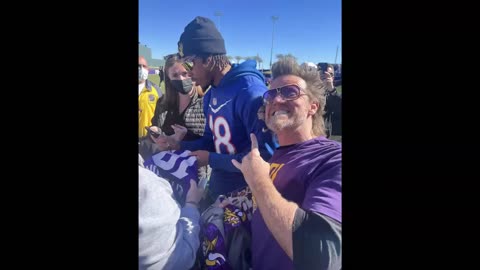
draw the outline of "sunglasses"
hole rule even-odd
[[[189,56],[183,56],[185,57],[181,58],[181,61],[188,62],[193,62],[196,57],[196,55],[191,55]]]
[[[289,101],[298,99],[301,95],[307,95],[305,94],[301,94],[301,89],[298,85],[292,84],[291,85],[287,85],[277,88],[269,90],[264,93],[263,98],[265,104],[269,104],[273,102],[273,101],[277,95],[280,95],[284,100]]]
[[[175,58],[175,60],[180,61],[186,70],[189,71],[193,68],[193,58],[191,59],[190,60],[191,56],[182,58],[180,56],[178,53],[173,53],[175,54],[171,54],[164,57],[164,60],[167,61],[173,58]]]
[[[194,60],[198,57],[195,55],[189,55],[191,56],[186,56],[180,59],[181,61],[191,67],[195,66],[194,65]]]
[[[193,63],[189,62],[183,62],[182,64],[184,68],[188,71],[191,71],[193,67]]]

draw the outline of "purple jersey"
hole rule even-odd
[[[186,193],[190,187],[190,179],[196,180],[197,184],[199,180],[197,174],[198,170],[197,163],[197,158],[194,156],[189,156],[190,151],[176,150],[178,151],[163,151],[154,155],[149,159],[147,159],[144,163],[145,168],[149,169],[159,176],[168,180],[172,186],[176,200],[183,206],[185,202]]]
[[[203,255],[204,257],[202,261],[202,269],[211,270],[229,270],[232,268],[227,261],[227,249],[224,237],[224,233],[220,232],[224,227],[219,228],[213,223],[207,223],[202,229],[201,235],[203,235],[202,246]],[[221,220],[217,221],[221,223]]]
[[[323,214],[341,223],[341,144],[323,137],[318,137],[302,143],[277,148],[270,160],[270,176],[275,186],[284,198],[295,203],[304,210],[309,210]],[[283,250],[272,235],[265,223],[258,208],[253,214],[252,225],[252,251],[253,269],[294,269],[293,262]]]
[[[231,203],[222,208],[217,205],[224,200],[218,200],[202,213],[202,218],[201,223],[202,229],[200,234],[202,249],[202,255],[199,259],[202,265],[201,269],[210,270],[219,270],[242,269],[250,264],[250,259],[244,260],[246,254],[249,253],[251,245],[251,231],[250,224],[252,216],[252,194],[250,188],[246,188],[234,191],[228,194],[224,199]]]

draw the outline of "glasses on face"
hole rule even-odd
[[[147,66],[142,64],[138,64],[138,67],[141,68],[147,68]]]
[[[294,100],[298,99],[301,95],[305,95],[301,93],[301,89],[298,85],[292,84],[291,85],[287,85],[277,88],[269,90],[264,93],[263,98],[265,104],[269,104],[272,103],[276,96],[279,95],[285,100],[287,101]]]
[[[182,64],[184,68],[188,71],[191,71],[193,67],[193,63],[189,62],[183,62]]]
[[[191,67],[195,66],[194,65],[194,61],[196,57],[196,55],[192,55],[190,56],[186,56],[182,58],[181,59],[182,62]]]

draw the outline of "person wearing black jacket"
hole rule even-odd
[[[159,73],[160,83],[162,83],[165,79],[164,67],[163,66],[159,68]]]
[[[326,97],[326,101],[325,112],[324,116],[326,129],[327,133],[327,137],[334,136],[342,136],[342,120],[341,116],[342,112],[342,99],[341,94],[338,93],[335,87],[333,82],[334,78],[334,70],[332,65],[328,65],[325,71],[322,70],[323,73],[321,77],[326,85],[326,92],[325,90]]]
[[[186,127],[186,134],[183,140],[194,140],[202,136],[205,128],[205,117],[203,111],[203,91],[201,87],[192,82],[189,72],[191,68],[186,63],[182,62],[177,54],[167,55],[165,66],[165,95],[158,100],[152,121],[152,126],[160,127],[158,128],[167,135],[172,135],[175,133],[172,125],[176,124],[182,126]]]
[[[191,67],[181,61],[177,54],[173,54],[166,57],[165,70],[165,95],[158,99],[154,114],[151,120],[152,125],[149,129],[155,133],[166,134],[164,135],[185,134],[182,140],[194,140],[203,136],[205,125],[205,116],[203,112],[203,89],[193,83],[189,74]],[[140,155],[146,160],[156,153],[161,151],[151,139],[148,134],[146,137],[142,138],[139,147]],[[199,178],[209,178],[211,169],[205,166],[199,168]]]

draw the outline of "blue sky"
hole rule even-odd
[[[337,49],[339,46],[336,64],[342,62],[341,24],[341,0],[205,0],[139,0],[139,42],[152,49],[152,57],[159,59],[166,55],[177,51],[177,42],[186,25],[197,16],[204,16],[213,20],[225,40],[227,55],[234,56],[253,56],[258,54],[263,60],[264,68],[269,66],[272,43],[272,16],[280,17],[275,23],[273,50],[273,62],[275,62],[275,55],[292,53],[301,62],[323,62],[334,63]],[[220,12],[222,16],[215,16],[215,12]]]

